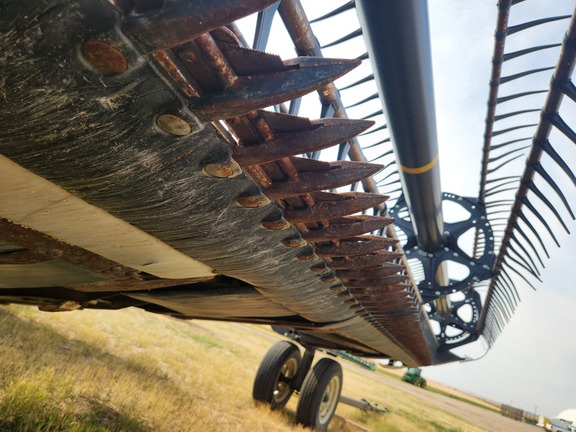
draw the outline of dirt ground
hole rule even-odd
[[[464,392],[452,387],[443,384],[438,382],[427,379],[428,384],[432,386],[436,389],[440,390],[455,396],[464,398],[473,402],[491,409],[499,410],[500,409],[499,405],[494,404],[473,395]],[[386,371],[398,375],[400,378],[405,372],[405,368],[399,369],[386,368]]]

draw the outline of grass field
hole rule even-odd
[[[279,336],[264,327],[205,321],[181,321],[133,309],[118,311],[83,311],[53,314],[40,312],[31,307],[3,306],[0,311],[0,431],[267,431],[304,431],[295,422],[296,397],[292,398],[285,410],[272,412],[251,400],[252,382],[259,363],[267,350]],[[390,409],[390,414],[365,413],[341,404],[336,413],[374,431],[474,432],[483,430],[464,420],[427,405],[392,387],[372,381],[352,370],[345,372],[343,393],[351,397],[364,398]],[[352,432],[354,428],[336,419],[330,426],[331,431]]]

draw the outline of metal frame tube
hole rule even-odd
[[[441,205],[441,193],[432,71],[427,4],[426,0],[383,1],[379,0],[357,0],[356,5],[377,84],[388,123],[405,195],[419,247],[428,252],[437,251],[442,245],[443,225]]]

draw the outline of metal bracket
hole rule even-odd
[[[439,331],[436,336],[438,340],[440,350],[449,350],[474,341],[478,339],[479,335],[477,328],[481,313],[482,307],[481,299],[479,293],[473,289],[462,291],[465,297],[463,300],[455,301],[451,301],[450,306],[451,314],[445,317],[438,313],[434,302],[429,303],[427,306],[429,318],[439,324]],[[470,310],[462,314],[458,312],[465,307],[469,308]]]
[[[486,215],[486,208],[471,198],[460,197],[450,193],[442,193],[442,202],[450,201],[457,204],[470,214],[466,220],[453,223],[444,223],[444,238],[442,247],[436,251],[425,251],[420,249],[416,242],[416,236],[409,216],[407,203],[402,195],[388,214],[396,219],[395,225],[403,231],[407,238],[403,247],[407,260],[416,259],[423,265],[424,278],[418,282],[418,287],[424,302],[429,303],[441,296],[459,292],[471,288],[475,283],[492,277],[492,268],[495,260],[494,247],[494,238],[490,224]],[[461,279],[450,279],[448,286],[440,285],[435,278],[440,266],[447,261],[458,263],[468,268],[468,275]],[[472,256],[464,251],[458,243],[459,239],[471,229],[475,229],[477,237],[476,255]]]

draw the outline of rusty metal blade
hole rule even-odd
[[[281,133],[276,135],[272,140],[258,145],[239,147],[234,148],[233,158],[241,165],[247,166],[267,163],[287,157],[321,150],[342,143],[356,136],[373,125],[372,121],[329,118],[313,121],[314,129]]]
[[[258,118],[263,118],[272,132],[277,133],[312,129],[314,126],[312,122],[309,118],[284,113],[265,110],[260,110],[256,113]]]
[[[257,74],[274,73],[285,69],[285,65],[280,56],[239,46],[232,43],[219,42],[218,46],[237,76],[249,76]]]
[[[322,193],[323,197],[331,195],[336,199],[332,200],[321,200],[317,199],[317,194],[311,194],[316,202],[314,206],[306,209],[286,209],[283,216],[289,221],[293,223],[302,223],[327,220],[353,214],[376,206],[386,201],[389,196],[366,193],[356,192],[349,192],[338,194],[330,194]]]
[[[390,276],[362,281],[351,281],[345,284],[350,290],[352,293],[352,288],[360,288],[385,291],[386,289],[393,290],[401,290],[398,288],[398,284],[406,281],[408,277],[404,275],[393,275],[395,276]]]
[[[392,294],[380,299],[371,298],[367,296],[358,300],[365,306],[375,310],[383,312],[388,311],[395,311],[399,309],[403,309],[407,308],[414,307],[414,301],[408,296],[403,296],[399,298]]]
[[[396,264],[392,264],[388,263],[379,267],[375,267],[352,270],[336,270],[336,276],[345,283],[351,280],[365,280],[389,276],[393,275],[405,269],[404,265]]]
[[[342,269],[358,269],[363,268],[376,267],[381,265],[401,258],[404,254],[397,252],[385,251],[381,250],[369,254],[346,257],[333,257],[326,259],[326,261],[330,268],[335,270]]]
[[[405,289],[382,291],[367,291],[353,288],[350,291],[358,301],[362,303],[365,306],[372,310],[376,309],[383,310],[389,308],[394,310],[399,308],[399,306],[408,306],[414,303],[414,300]]]
[[[251,76],[238,77],[235,84],[226,88],[223,92],[206,94],[199,98],[190,101],[190,108],[202,121],[214,121],[245,114],[251,111],[280,103],[297,98],[320,88],[345,74],[360,64],[357,60],[344,59],[308,58],[299,58],[285,61],[286,70],[279,72],[267,74],[259,74]]]
[[[360,215],[337,219],[329,220],[329,225],[324,228],[312,229],[307,232],[300,233],[305,240],[315,242],[346,238],[380,230],[394,222],[395,219],[376,216]]]
[[[315,248],[315,253],[320,256],[325,257],[351,256],[356,255],[361,255],[389,247],[397,243],[398,239],[376,236],[370,236],[359,236],[341,240],[337,245],[332,244],[318,245]]]
[[[136,44],[141,51],[146,54],[180,45],[192,40],[201,34],[230,23],[253,13],[258,12],[274,4],[276,0],[214,0],[206,2],[189,1],[167,2],[161,2],[162,7],[144,11],[133,10],[125,17],[122,29]]]
[[[278,198],[283,198],[313,192],[332,189],[351,184],[371,176],[381,170],[384,167],[381,165],[349,161],[338,161],[329,163],[331,169],[327,170],[319,171],[300,172],[296,179],[283,182],[276,182],[263,190],[269,197]]]

